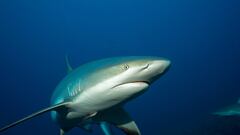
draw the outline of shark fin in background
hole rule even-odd
[[[223,116],[240,116],[240,104],[238,103],[233,105],[232,105],[221,109],[213,113],[214,115]]]
[[[29,116],[23,118],[8,125],[7,125],[4,127],[0,129],[0,132],[2,132],[21,123],[33,118],[47,112],[55,110],[56,111],[61,110],[61,109],[66,107],[69,103],[70,102],[62,102],[64,103],[57,104],[53,106],[46,108],[34,113],[29,115]]]
[[[121,129],[127,135],[141,135],[141,134],[136,124],[132,119],[128,113],[121,107],[115,107],[117,108],[113,108],[103,111],[104,112],[99,112],[99,114],[95,117],[96,121],[100,121],[100,122],[104,121],[108,122]]]
[[[92,125],[90,124],[86,124],[82,126],[81,127],[81,128],[88,132],[92,132]]]
[[[106,122],[100,122],[100,126],[101,128],[104,133],[104,135],[113,135],[112,132],[110,125]]]
[[[73,69],[69,61],[69,57],[67,53],[65,56],[65,59],[67,68],[67,72],[70,73]]]
[[[240,104],[240,97],[237,102],[237,104]]]
[[[78,124],[78,127],[88,132],[92,132],[92,123],[91,119],[86,120],[84,123],[82,123]]]

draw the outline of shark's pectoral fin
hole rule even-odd
[[[120,107],[116,107],[118,108],[112,108],[99,113],[95,118],[96,121],[105,121],[110,123],[121,129],[122,129],[123,132],[128,135],[141,135],[141,134],[136,124],[132,119],[128,113],[122,108]]]
[[[6,127],[1,128],[0,131],[1,132],[2,132],[21,123],[35,117],[47,112],[55,110],[56,111],[63,109],[61,108],[66,108],[66,106],[71,102],[62,102],[64,103],[60,103],[55,105],[41,110],[32,114],[17,121],[5,126]]]

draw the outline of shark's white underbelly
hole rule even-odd
[[[84,91],[73,99],[72,104],[70,107],[71,111],[68,116],[72,118],[80,117],[84,117],[112,107],[119,104],[120,103],[131,97],[134,93],[147,89],[149,85],[145,83],[141,82],[136,82],[134,83],[128,83],[124,84],[114,87],[110,87],[104,86],[108,84],[109,83],[103,83],[101,84]]]

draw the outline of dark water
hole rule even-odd
[[[51,95],[56,85],[66,74],[66,69],[64,57],[67,52],[70,56],[72,65],[75,67],[88,61],[107,57],[135,55],[149,55],[165,57],[172,61],[172,67],[163,77],[153,84],[149,91],[137,99],[129,103],[126,107],[138,124],[143,135],[235,135],[240,132],[239,118],[223,118],[211,116],[211,112],[226,105],[234,103],[240,96],[240,15],[240,2],[236,0],[151,0],[46,0],[36,1],[32,0],[0,0],[0,69],[1,79],[0,84],[1,88],[0,99],[0,126],[16,120],[32,112],[49,105]],[[40,135],[47,134],[57,135],[59,129],[51,120],[48,113],[4,132],[5,135],[26,134]],[[75,127],[68,135],[89,134]],[[96,125],[93,134],[101,134],[100,130]],[[119,130],[115,129],[117,134],[122,134]]]

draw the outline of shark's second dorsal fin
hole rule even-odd
[[[70,73],[73,69],[69,61],[69,57],[67,53],[65,56],[65,59],[67,68],[67,72]]]
[[[50,107],[46,108],[34,113],[29,115],[29,116],[23,118],[17,121],[5,126],[6,127],[0,128],[0,132],[2,132],[21,123],[35,117],[47,112],[54,110],[56,110],[56,111],[62,108],[64,108],[71,102],[63,102],[65,103],[60,103]]]

